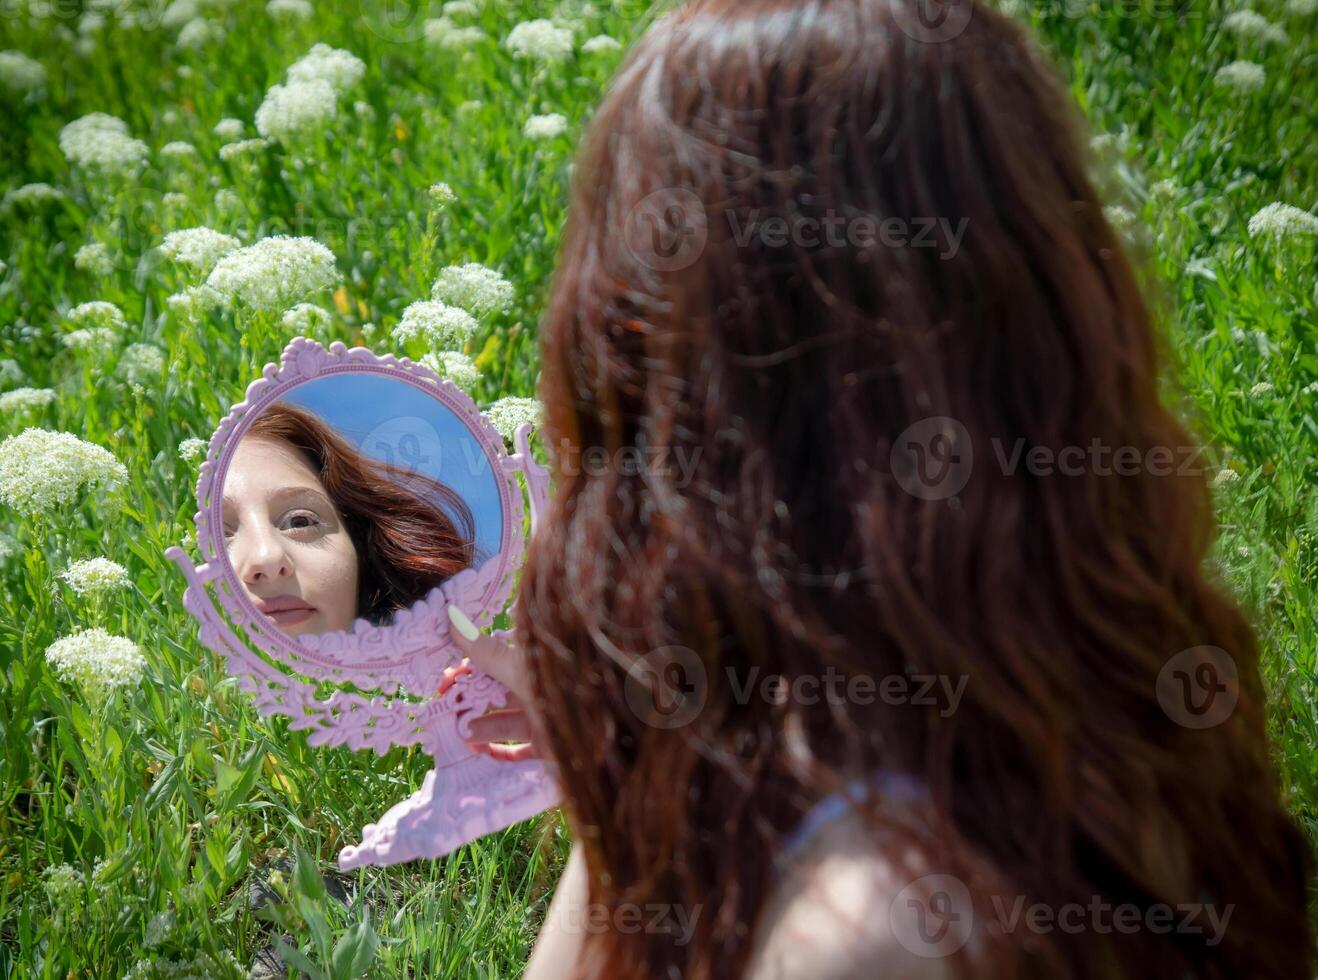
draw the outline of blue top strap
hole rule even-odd
[[[858,777],[848,782],[847,793],[833,793],[818,802],[810,809],[797,827],[788,835],[778,858],[785,863],[806,847],[825,826],[854,808],[855,802],[869,798],[871,794],[892,800],[915,801],[925,798],[925,789],[922,782],[911,774],[884,770],[877,772],[871,778]]]

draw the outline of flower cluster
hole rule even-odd
[[[459,351],[451,350],[427,351],[420,359],[420,363],[442,377],[446,377],[464,391],[471,392],[479,381],[480,371],[469,356]]]
[[[476,316],[507,310],[511,305],[515,295],[513,285],[498,272],[478,263],[468,263],[461,265],[453,265],[442,269],[432,287],[432,298],[448,304],[459,306]]]
[[[427,20],[424,25],[424,35],[427,43],[442,50],[453,50],[466,48],[486,39],[487,35],[477,27],[459,25],[447,16]]]
[[[47,75],[44,65],[21,52],[12,50],[0,51],[0,86],[12,92],[27,92],[40,88],[45,84]]]
[[[45,656],[61,680],[78,684],[92,701],[99,702],[117,690],[139,684],[147,665],[138,645],[128,638],[114,635],[99,627],[79,631],[57,640],[47,648]]]
[[[1215,73],[1215,82],[1218,86],[1233,88],[1240,91],[1251,92],[1261,89],[1266,82],[1266,72],[1263,66],[1253,62],[1238,60],[1224,66]]]
[[[542,417],[541,405],[537,399],[517,396],[507,396],[496,401],[485,409],[485,414],[499,434],[507,440],[511,440],[517,428],[524,424],[539,425]]]
[[[334,253],[313,238],[278,235],[266,238],[225,255],[210,272],[205,285],[221,296],[237,300],[254,309],[273,311],[283,309],[337,282],[339,278]]]
[[[71,502],[83,488],[98,487],[112,490],[125,483],[128,475],[126,467],[104,448],[82,440],[70,433],[30,427],[0,443],[0,502],[26,515],[32,516]]]
[[[1229,13],[1222,23],[1225,29],[1242,37],[1280,44],[1287,43],[1286,31],[1253,10],[1243,9]]]
[[[1301,234],[1318,234],[1318,217],[1293,205],[1275,201],[1262,209],[1249,219],[1248,230],[1251,237],[1267,236],[1277,240]]]
[[[533,115],[528,118],[524,126],[523,132],[526,137],[537,140],[545,140],[555,138],[566,132],[567,128],[567,121],[564,115],[556,113]]]
[[[101,276],[108,275],[113,272],[114,266],[113,258],[108,248],[104,243],[93,242],[81,246],[74,255],[74,263],[76,268]]]
[[[59,135],[59,146],[70,163],[97,172],[121,176],[137,176],[146,165],[148,156],[147,144],[131,137],[127,124],[119,118],[100,112],[94,112],[65,125]]]
[[[69,565],[59,577],[71,586],[75,593],[81,596],[92,596],[110,593],[126,586],[129,582],[127,568],[107,558],[99,557],[77,561]]]
[[[55,390],[46,388],[19,387],[0,395],[0,414],[17,413],[45,407],[53,403],[56,398]]]
[[[548,19],[537,19],[517,24],[506,37],[505,44],[517,57],[546,62],[560,61],[571,55],[573,48],[573,37],[571,31],[556,26]]]
[[[458,347],[476,331],[477,323],[471,314],[460,308],[436,300],[417,301],[405,308],[399,323],[393,328],[393,336],[402,343],[418,338],[422,339],[433,349],[444,349]]]

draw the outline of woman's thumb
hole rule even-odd
[[[512,645],[497,637],[482,633],[457,605],[449,604],[447,610],[452,627],[451,632],[454,642],[475,668],[493,677],[519,696],[523,695],[527,680],[517,658],[509,655],[512,651]]]

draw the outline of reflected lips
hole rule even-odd
[[[281,627],[296,626],[308,620],[316,610],[303,600],[295,596],[280,596],[269,599],[257,599],[255,603],[258,609]]]

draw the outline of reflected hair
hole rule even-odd
[[[288,402],[276,402],[258,416],[243,435],[282,440],[301,452],[320,480],[344,522],[357,553],[359,566],[358,615],[375,625],[385,625],[396,610],[408,608],[450,577],[479,563],[472,512],[460,495],[447,485],[419,471],[378,460],[358,450],[315,413]]]
[[[555,484],[524,566],[515,624],[531,672],[538,740],[555,766],[568,820],[585,855],[591,906],[696,909],[689,943],[659,929],[583,930],[575,977],[725,979],[742,974],[785,836],[814,801],[877,769],[912,774],[928,789],[928,813],[911,823],[881,799],[861,815],[893,860],[914,849],[967,884],[980,922],[994,922],[993,896],[1058,910],[1071,903],[1230,907],[1230,924],[1215,945],[1210,930],[994,931],[941,962],[959,977],[1311,979],[1310,843],[1286,809],[1269,749],[1258,647],[1248,620],[1205,563],[1217,530],[1203,472],[1053,475],[998,464],[993,448],[1135,447],[1141,455],[1193,444],[1158,392],[1165,354],[1138,268],[1107,219],[1090,175],[1083,130],[1063,84],[1019,26],[982,3],[957,37],[926,44],[901,28],[920,22],[916,0],[695,0],[657,21],[630,52],[596,112],[576,159],[566,223],[541,329],[539,395]],[[1178,652],[1208,644],[1226,650],[1238,670],[1229,717],[1202,731],[1178,724],[1157,698],[1159,673]],[[959,250],[886,241],[812,243],[738,234],[760,219],[833,216],[966,221]],[[744,695],[757,678],[818,678],[832,670],[843,677],[967,679],[958,705]],[[938,416],[956,421],[974,461],[954,498],[909,492],[892,454],[907,427]],[[686,725],[651,725],[635,695],[656,682],[647,655],[676,648],[703,704]],[[574,463],[595,447],[694,460],[680,482],[672,466],[582,468]],[[661,221],[639,237],[628,226],[637,215]],[[681,233],[706,235],[683,262]]]

